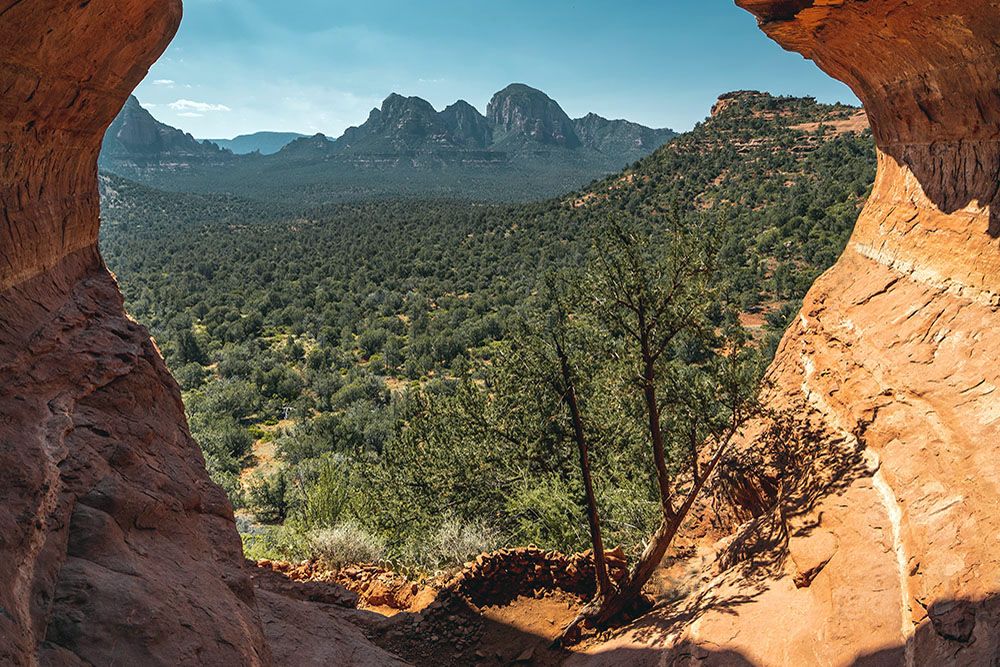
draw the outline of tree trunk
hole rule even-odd
[[[571,415],[584,483],[589,524],[593,548],[596,582],[596,599],[600,599],[609,594],[612,588],[608,571],[601,531],[600,521],[593,484],[589,459],[589,447],[586,439],[583,421],[568,359],[561,348],[557,346],[564,382],[566,388],[565,399],[570,409]]]
[[[721,441],[716,452],[698,480],[694,482],[691,490],[681,507],[669,516],[665,514],[659,527],[652,537],[622,586],[604,597],[595,597],[565,629],[558,641],[565,643],[575,640],[583,624],[589,627],[604,627],[636,603],[642,594],[643,589],[657,569],[689,512],[726,451],[736,431],[736,421]]]
[[[670,477],[667,469],[660,414],[656,388],[656,377],[655,360],[650,339],[651,332],[646,321],[645,308],[640,306],[637,311],[640,337],[640,350],[643,364],[641,377],[643,394],[647,416],[647,426],[651,440],[661,505],[665,523],[669,523],[675,513],[672,504],[672,494]]]

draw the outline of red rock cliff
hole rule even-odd
[[[788,331],[772,368],[772,407],[787,408],[817,424],[826,446],[860,453],[863,464],[810,506],[797,508],[784,558],[773,571],[751,583],[746,577],[724,573],[683,617],[692,620],[686,627],[652,622],[600,650],[596,664],[636,664],[663,659],[650,645],[671,646],[677,657],[717,664],[801,665],[884,664],[891,665],[998,664],[1000,651],[1000,428],[1000,120],[1000,6],[986,0],[736,0],[760,19],[762,30],[786,48],[799,52],[851,87],[865,104],[879,151],[878,181],[842,259],[811,288],[797,323]]]
[[[844,619],[860,616],[858,626],[868,644],[903,645],[902,660],[922,664],[987,664],[998,659],[1000,560],[994,545],[1000,529],[1000,294],[1000,80],[1000,7],[984,0],[801,2],[792,16],[779,2],[741,2],[764,20],[761,28],[782,45],[805,54],[831,75],[846,82],[864,102],[880,152],[876,185],[843,258],[811,289],[798,324],[788,333],[773,369],[783,388],[800,390],[831,427],[857,435],[873,468],[872,491],[882,506],[883,519],[868,512],[843,523],[880,528],[880,540],[870,544],[841,540],[853,550],[884,554],[884,579],[858,568],[849,551],[840,558],[843,592],[831,586],[829,614]],[[852,604],[867,598],[886,610],[876,621],[852,610]],[[891,622],[891,608],[898,608],[899,624]],[[845,507],[839,513],[848,515],[858,508]]]
[[[108,665],[261,664],[269,661],[230,506],[223,493],[208,478],[199,449],[189,435],[178,390],[147,332],[125,315],[117,287],[96,250],[99,216],[96,163],[104,130],[173,35],[181,16],[180,0],[4,0],[0,6],[0,470],[0,665]]]

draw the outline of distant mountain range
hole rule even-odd
[[[221,148],[229,150],[235,154],[244,155],[258,152],[264,155],[270,155],[276,153],[293,141],[307,135],[290,132],[278,132],[262,131],[247,135],[240,135],[232,139],[208,139],[204,140],[215,144]]]
[[[344,154],[372,154],[415,151],[431,152],[465,150],[516,153],[544,148],[585,149],[580,155],[595,151],[624,165],[645,156],[677,134],[669,129],[653,129],[623,120],[608,120],[593,113],[576,120],[571,120],[558,104],[544,93],[522,84],[513,84],[494,95],[488,105],[485,116],[463,99],[438,112],[424,99],[391,94],[378,109],[373,109],[366,123],[358,127],[349,128],[337,142],[335,151]]]
[[[197,192],[223,192],[249,197],[315,203],[393,196],[505,200],[523,200],[548,197],[567,192],[637,161],[677,135],[669,129],[654,129],[624,120],[609,120],[592,113],[572,120],[549,95],[523,84],[513,84],[493,95],[484,114],[461,99],[440,112],[422,98],[392,94],[359,126],[349,128],[336,142],[322,135],[307,137],[263,132],[228,141],[201,141],[157,121],[132,97],[106,134],[100,168],[164,189]]]

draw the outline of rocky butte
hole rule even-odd
[[[673,616],[655,612],[622,636],[576,660],[591,664],[661,664],[681,661],[723,664],[996,664],[1000,654],[1000,555],[995,546],[1000,527],[1000,362],[1000,217],[994,212],[1000,181],[1000,10],[988,0],[740,0],[771,37],[850,85],[865,104],[879,149],[878,181],[843,258],[813,287],[770,372],[769,404],[799,415],[830,465],[847,460],[842,470],[818,470],[822,491],[783,510],[788,529],[774,556],[723,568]],[[322,635],[327,664],[395,664],[333,618],[306,617],[294,601],[253,590],[228,503],[205,472],[200,452],[188,433],[178,391],[148,333],[125,315],[117,286],[99,256],[96,163],[104,131],[174,33],[181,14],[180,0],[6,0],[0,7],[0,484],[0,664],[265,665],[289,659],[289,642]],[[747,523],[711,547],[737,560]],[[515,100],[491,110],[505,128],[516,127],[522,109]],[[566,135],[563,118],[529,130],[558,140]]]
[[[192,163],[221,166],[233,158],[233,153],[211,142],[199,142],[190,135],[161,123],[142,107],[137,99],[130,95],[123,108],[114,120],[105,135],[99,161],[101,170],[127,166],[129,170],[141,173],[142,169],[157,168],[163,169],[183,168]]]

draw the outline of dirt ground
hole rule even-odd
[[[552,667],[563,664],[570,657],[608,639],[614,631],[584,637],[581,643],[569,650],[552,644],[579,612],[593,593],[590,553],[568,556],[527,547],[481,555],[457,573],[416,581],[378,565],[355,565],[331,571],[315,560],[296,564],[266,561],[253,563],[257,588],[302,602],[322,604],[335,617],[356,626],[374,647],[417,667],[501,667],[521,665]],[[689,558],[666,564],[650,583],[648,592],[656,602],[665,602],[690,586]],[[615,567],[623,573],[625,565],[623,554]],[[698,560],[697,549],[689,556]]]
[[[355,566],[335,572],[325,571],[315,564],[291,564],[262,561],[256,564],[255,582],[259,589],[305,602],[336,606],[342,610],[336,614],[358,627],[371,643],[417,667],[497,667],[515,665],[554,667],[563,663],[572,653],[568,650],[553,646],[553,642],[586,602],[585,595],[556,588],[538,588],[510,596],[490,596],[479,604],[448,586],[448,577],[412,583],[396,573],[373,566]]]
[[[507,604],[480,608],[460,597],[452,596],[437,601],[422,612],[401,612],[386,619],[386,623],[362,628],[372,642],[418,667],[496,667],[512,665],[532,665],[540,667],[554,667],[563,663],[570,654],[567,650],[551,647],[564,626],[575,617],[583,602],[579,597],[559,591],[550,591],[539,597],[519,596]]]

